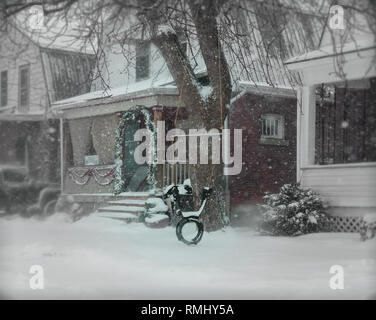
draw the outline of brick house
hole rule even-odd
[[[229,187],[232,205],[261,203],[264,192],[276,193],[283,184],[296,182],[296,98],[294,93],[291,89],[266,87],[258,86],[258,88],[248,84],[244,88],[243,94],[233,102],[229,117],[229,128],[243,128],[243,168],[239,175],[229,177]]]

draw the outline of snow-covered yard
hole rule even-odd
[[[376,241],[359,242],[359,234],[315,234],[293,238],[259,236],[247,228],[233,228],[204,235],[202,242],[197,246],[189,247],[177,241],[173,228],[149,229],[141,224],[124,224],[115,220],[90,216],[71,224],[65,217],[56,215],[44,222],[16,217],[0,219],[0,294],[2,298],[53,298],[176,299],[248,299],[269,298],[274,299],[313,298],[354,299],[376,298]],[[32,290],[29,286],[30,275],[29,270],[31,265],[40,265],[44,268],[45,290]],[[341,265],[345,269],[343,290],[333,290],[329,288],[330,270],[331,265]]]

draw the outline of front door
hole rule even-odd
[[[126,123],[124,132],[125,136],[124,160],[125,181],[126,189],[129,189],[130,185],[130,182],[135,174],[139,166],[136,162],[134,158],[134,152],[135,148],[139,145],[140,141],[134,141],[134,135],[136,131],[140,128],[140,120],[131,120]],[[138,191],[136,190],[128,190],[131,191]]]

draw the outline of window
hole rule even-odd
[[[26,66],[21,66],[19,70],[19,111],[22,112],[27,112],[29,111],[30,87],[30,70],[29,65],[24,65]]]
[[[283,129],[284,123],[282,115],[268,114],[266,115],[262,115],[261,118],[261,139],[266,138],[283,139],[284,137],[284,127]]]
[[[0,106],[3,107],[7,106],[8,102],[8,73],[7,71],[3,71],[1,72],[0,81],[1,95],[0,102]]]
[[[322,84],[316,88],[316,119],[315,142],[315,163],[323,165],[362,162],[372,162],[376,161],[376,96],[376,78],[363,79],[327,84]]]
[[[136,45],[136,81],[137,81],[149,78],[150,60],[150,43],[146,42],[143,42]]]
[[[210,80],[208,76],[206,75],[202,76],[197,78],[199,79],[197,79],[199,83],[203,86],[207,86],[210,85]]]

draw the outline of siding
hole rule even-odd
[[[30,113],[41,112],[47,107],[47,93],[40,55],[39,48],[17,30],[12,28],[8,34],[2,34],[0,38],[1,49],[0,62],[0,71],[8,70],[8,102],[7,107],[18,107],[18,97],[19,67],[26,64],[30,65]]]
[[[365,163],[356,165],[336,165],[307,168],[302,168],[302,172],[301,183],[303,187],[309,187],[318,192],[327,201],[330,206],[357,207],[376,207],[376,163]]]

